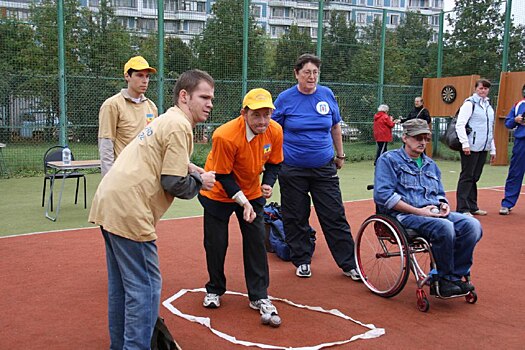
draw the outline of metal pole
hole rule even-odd
[[[164,112],[164,0],[157,0],[158,12],[158,56],[157,79],[158,84],[157,88],[158,90],[157,103],[158,113],[160,114]]]
[[[59,95],[60,128],[59,143],[64,147],[67,143],[66,129],[67,127],[66,100],[65,64],[65,58],[64,25],[63,0],[57,0],[57,7],[58,41],[58,73]]]
[[[248,62],[248,50],[249,18],[250,0],[244,0],[243,19],[243,42],[242,65],[242,97],[246,94],[247,90],[247,86]]]
[[[381,104],[383,101],[383,96],[384,74],[385,57],[386,35],[386,31],[387,13],[386,9],[383,9],[382,22],[381,40],[380,59],[379,73],[378,94],[378,104]]]
[[[502,64],[502,71],[504,72],[508,71],[508,62],[509,40],[509,36],[511,21],[511,14],[512,0],[507,0],[507,3],[505,17],[505,23],[503,43]]]
[[[439,79],[442,75],[443,53],[443,42],[444,20],[444,14],[443,9],[440,13],[439,20],[439,31],[438,38],[437,69],[436,75]]]
[[[319,0],[318,18],[317,39],[317,50],[316,55],[320,58],[321,58],[322,52],[323,30],[323,20],[324,4],[324,0]]]

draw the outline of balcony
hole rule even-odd
[[[297,1],[287,0],[270,0],[269,2],[269,6],[272,7],[290,7],[295,8],[297,5]]]
[[[268,23],[269,25],[288,26],[292,25],[294,23],[294,19],[290,18],[277,18],[273,17],[268,19]]]

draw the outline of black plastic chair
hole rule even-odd
[[[53,146],[46,151],[43,158],[44,170],[44,179],[42,197],[42,208],[45,204],[45,200],[46,186],[48,180],[52,188],[53,184],[53,179],[58,179],[71,178],[77,180],[76,186],[75,197],[75,204],[77,204],[78,198],[78,194],[80,177],[84,179],[84,208],[87,208],[86,191],[86,178],[84,173],[78,172],[72,172],[67,174],[61,173],[56,173],[55,175],[55,170],[48,166],[48,162],[55,161],[62,161],[62,150],[66,147],[60,146]],[[50,211],[53,211],[53,194],[51,190],[50,197]],[[71,160],[74,160],[74,156],[71,152]]]

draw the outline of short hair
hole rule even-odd
[[[207,72],[196,69],[192,69],[194,70],[189,70],[181,74],[177,80],[173,92],[173,101],[175,105],[178,105],[178,100],[179,94],[181,90],[186,90],[190,96],[194,92],[199,84],[203,81],[207,82],[210,86],[214,87],[214,79]]]
[[[387,112],[389,111],[389,106],[385,104],[381,104],[380,106],[379,104],[378,111]]]
[[[422,97],[420,96],[416,96],[415,99],[420,99],[422,104],[424,103],[424,101]]]
[[[491,86],[491,84],[489,80],[487,79],[478,79],[475,84],[475,88],[476,88],[481,85],[486,88],[490,88]]]
[[[304,65],[308,63],[312,63],[319,68],[320,68],[321,64],[321,59],[318,57],[312,54],[307,53],[299,56],[296,61],[294,66],[294,70],[297,72],[302,69]]]

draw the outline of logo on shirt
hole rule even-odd
[[[144,130],[139,133],[137,137],[142,141],[146,137],[148,137],[152,135],[153,133],[153,129],[150,127],[146,127]]]
[[[317,112],[323,115],[325,115],[329,113],[330,112],[330,108],[327,102],[322,101],[317,103],[316,108]]]
[[[263,146],[263,154],[265,155],[271,152],[271,144],[267,144]]]
[[[148,124],[152,122],[155,117],[154,118],[154,114],[150,113],[147,113],[146,116],[146,123]]]

